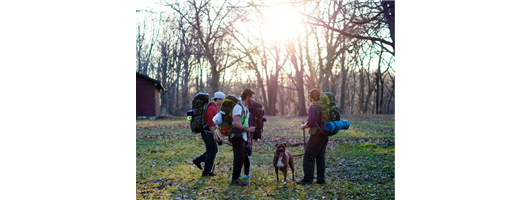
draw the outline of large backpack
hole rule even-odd
[[[338,133],[339,129],[335,130],[331,132],[325,131],[323,128],[325,123],[327,122],[340,120],[340,109],[336,106],[335,99],[332,93],[330,92],[325,92],[321,94],[320,101],[318,104],[320,109],[322,122],[321,125],[321,130],[329,136],[332,136]]]
[[[205,126],[207,126],[205,120],[204,120],[207,107],[209,106],[209,97],[208,93],[200,92],[198,93],[197,93],[193,99],[192,104],[192,110],[188,111],[187,116],[191,116],[190,125],[190,126],[192,133],[199,133],[204,130]]]
[[[221,107],[221,111],[223,111],[222,117],[221,130],[221,135],[226,136],[230,136],[232,129],[233,124],[232,111],[234,107],[239,101],[235,96],[229,95],[223,100]]]
[[[264,117],[264,113],[263,106],[259,103],[257,101],[253,101],[251,105],[249,107],[250,116],[249,120],[249,124],[250,126],[254,126],[256,127],[254,132],[253,133],[253,139],[256,139],[261,138],[261,135],[264,123],[262,123],[266,121],[266,118],[262,118]]]

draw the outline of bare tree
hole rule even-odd
[[[297,55],[297,52],[302,54],[301,43],[300,39],[298,36],[296,41],[299,46],[299,51],[297,51],[295,46],[295,42],[291,41],[287,41],[286,44],[292,65],[294,70],[295,76],[293,80],[297,91],[298,102],[297,107],[298,112],[297,116],[306,116],[307,114],[306,105],[305,101],[306,97],[304,90],[304,74],[303,55]]]
[[[327,29],[338,33],[347,37],[375,42],[382,44],[384,49],[394,55],[395,39],[395,1],[381,1],[377,2],[371,1],[351,1],[344,3],[341,1],[333,0],[333,2],[342,4],[343,6],[336,7],[336,9],[341,9],[350,16],[345,16],[348,26],[340,27],[336,27],[334,21],[330,20],[329,21],[321,17],[316,17],[305,14],[311,21],[309,24],[323,27]],[[357,32],[355,27],[359,26],[369,31]],[[386,46],[392,47],[390,49],[386,48]]]
[[[152,24],[158,19],[148,18],[150,19],[145,18],[143,22],[137,23],[137,29],[136,52],[136,58],[137,62],[136,71],[142,74],[147,75],[149,74],[149,67],[152,66],[152,52],[153,48],[156,43],[158,35],[158,31],[155,26],[148,26],[148,24]],[[149,38],[147,36],[148,32],[152,34]]]
[[[347,87],[346,85],[350,68],[347,65],[348,56],[347,56],[346,52],[342,52],[340,58],[339,57],[340,65],[340,78],[341,82],[340,87],[340,93],[338,96],[338,104],[341,111],[343,113],[345,112],[346,104],[345,105],[346,97],[348,96],[346,91]]]
[[[199,43],[203,49],[203,53],[210,65],[210,73],[212,77],[210,83],[211,93],[219,90],[220,73],[226,69],[229,65],[221,66],[220,63],[223,55],[229,54],[226,49],[223,50],[222,46],[225,45],[226,39],[229,33],[233,28],[232,26],[237,19],[230,15],[233,8],[224,6],[229,0],[224,0],[220,6],[210,0],[197,2],[196,0],[189,0],[185,3],[188,5],[188,9],[182,9],[177,2],[173,4],[165,3],[179,13],[182,18],[193,27],[197,34]]]

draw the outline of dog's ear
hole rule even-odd
[[[279,144],[278,142],[275,146],[277,147]]]

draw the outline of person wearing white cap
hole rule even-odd
[[[215,128],[215,123],[213,122],[213,118],[217,113],[217,109],[221,106],[222,102],[225,97],[225,94],[221,92],[216,92],[213,97],[213,101],[209,103],[205,113],[205,117],[204,121],[206,122],[207,126],[201,133],[202,140],[204,141],[206,147],[206,151],[201,155],[195,158],[193,162],[199,169],[203,170],[202,176],[216,176],[212,171],[213,166],[216,155],[218,151],[217,142],[221,140],[220,136]],[[205,162],[204,171],[201,166],[201,162]]]

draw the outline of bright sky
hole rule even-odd
[[[141,10],[148,10],[152,9],[155,11],[164,10],[165,8],[165,6],[160,5],[159,0],[136,0],[136,5],[137,3],[136,9]],[[173,1],[167,1],[171,3]],[[164,2],[163,0],[162,2]]]

